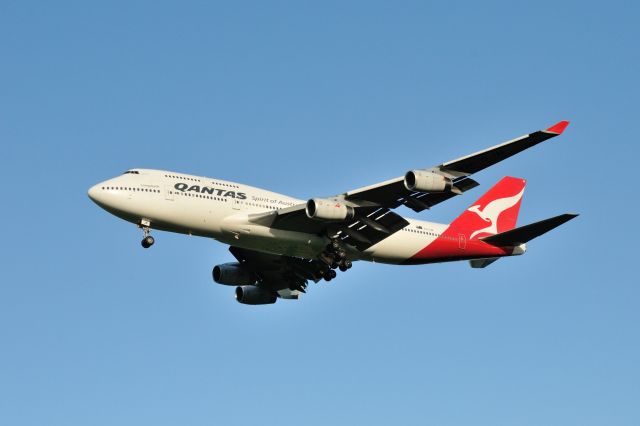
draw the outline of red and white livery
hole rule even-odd
[[[149,233],[154,229],[212,238],[228,245],[236,261],[218,265],[213,268],[213,278],[216,283],[236,286],[236,300],[246,304],[273,304],[278,298],[297,299],[305,290],[309,281],[332,280],[337,276],[337,270],[348,271],[355,260],[395,264],[421,264],[469,259],[472,267],[485,267],[500,258],[526,253],[526,243],[577,216],[573,214],[565,214],[521,227],[516,224],[526,184],[524,178],[504,177],[451,223],[446,225],[402,217],[393,210],[402,205],[418,213],[478,186],[470,175],[564,132],[569,122],[563,121],[544,130],[537,131],[467,156],[428,168],[411,170],[400,177],[326,198],[315,197],[305,201],[239,183],[161,170],[132,169],[119,176],[93,186],[88,196],[103,209],[140,227],[144,233],[142,244],[147,249],[156,241]]]

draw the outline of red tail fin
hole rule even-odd
[[[496,234],[510,230],[515,227],[526,183],[524,179],[506,176],[502,179],[450,224],[450,229],[466,235],[469,240]]]

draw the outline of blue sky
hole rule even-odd
[[[480,425],[637,425],[640,421],[639,291],[636,276],[637,146],[639,9],[628,2],[389,2],[51,2],[5,1],[0,4],[0,175],[3,181],[0,307],[0,423],[15,425],[335,424]],[[333,194],[403,174],[408,169],[430,166],[553,124],[563,118],[573,122],[564,135],[475,176],[482,187],[422,214],[402,213],[427,220],[448,222],[505,174],[529,179],[519,220],[523,224],[568,211],[581,212],[581,217],[531,244],[524,257],[500,260],[485,270],[471,270],[466,263],[410,267],[359,264],[335,281],[311,286],[304,300],[254,308],[235,303],[232,288],[212,284],[211,267],[232,260],[225,246],[203,239],[157,232],[153,249],[140,248],[140,231],[101,210],[86,197],[88,187],[132,167],[161,168],[243,182],[304,198]]]

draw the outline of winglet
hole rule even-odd
[[[558,135],[562,134],[563,132],[569,124],[569,121],[561,121],[556,124],[546,129],[545,131],[550,133],[554,133]]]

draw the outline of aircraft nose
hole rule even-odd
[[[95,202],[98,196],[99,190],[99,185],[93,185],[88,191],[88,195],[91,200]]]
[[[95,203],[102,207],[104,205],[109,201],[108,195],[105,190],[105,185],[104,187],[105,182],[101,182],[89,188],[88,193],[88,197]]]

